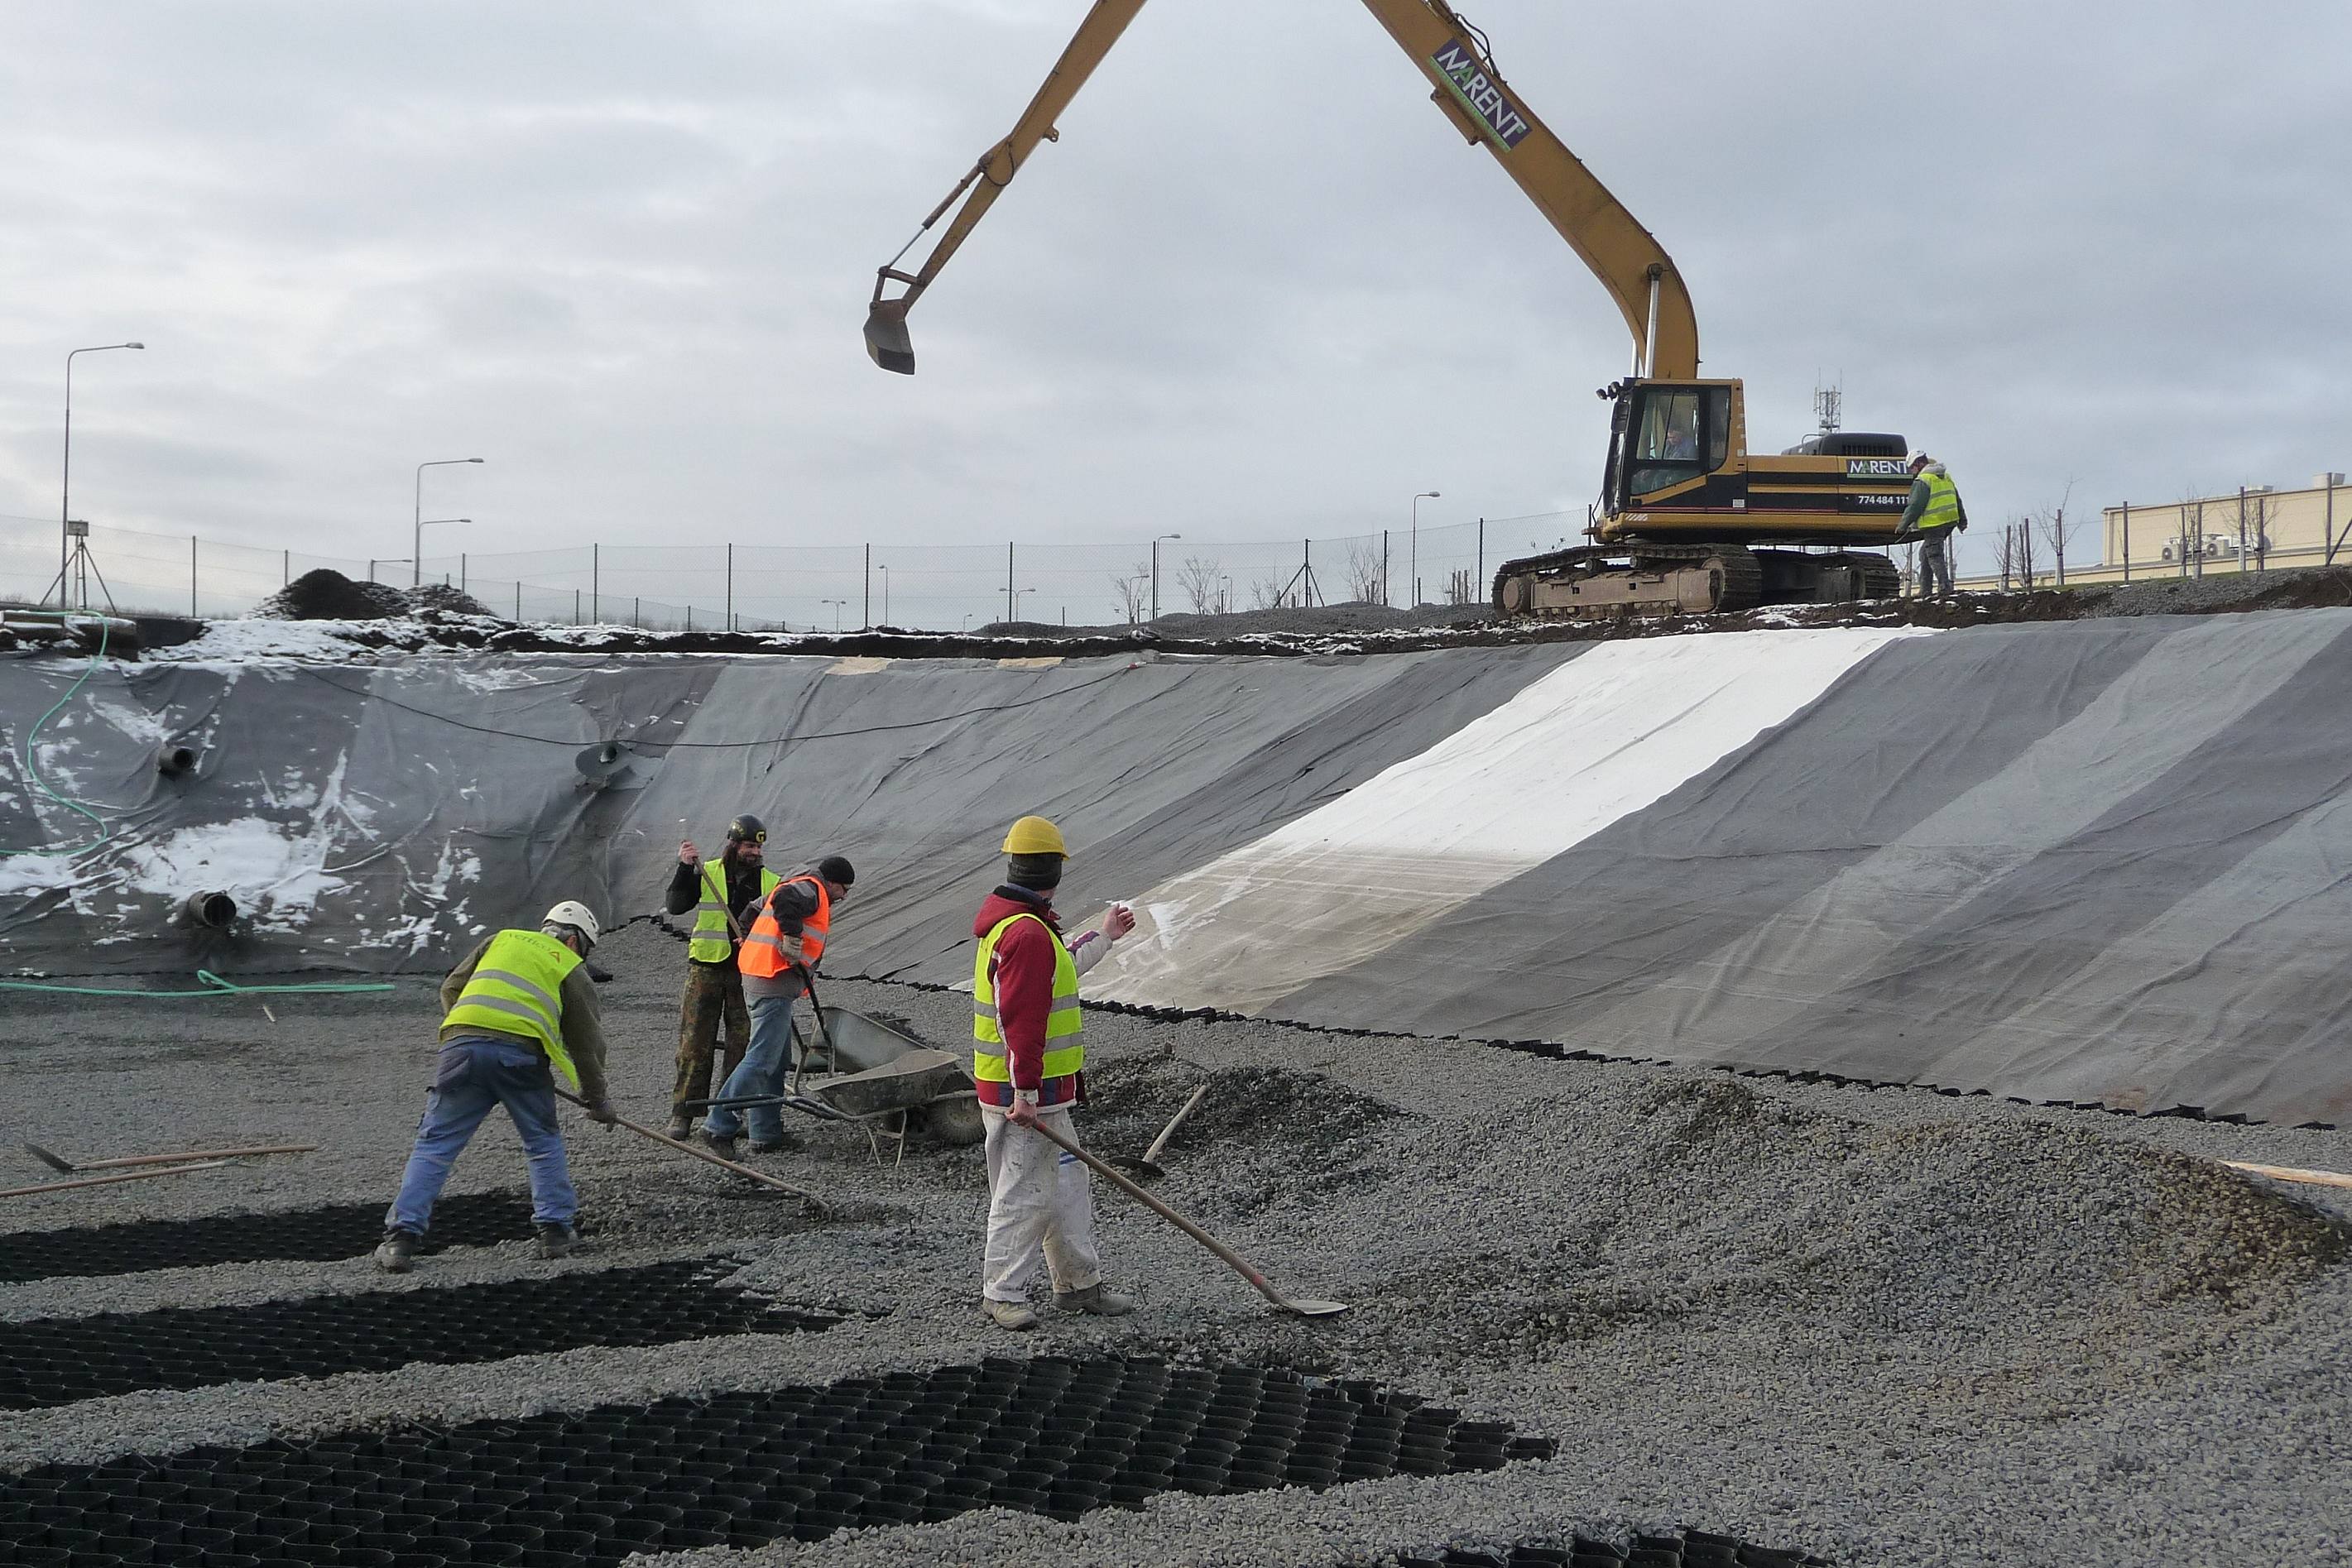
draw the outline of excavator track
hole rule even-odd
[[[1635,538],[1603,546],[1574,547],[1503,563],[1495,576],[1493,601],[1497,613],[1507,617],[1593,619],[1738,612],[1767,603],[1840,602],[1894,597],[1899,591],[1900,574],[1891,559],[1874,552],[1849,551],[1815,555],[1791,550],[1753,549],[1739,544],[1670,542]]]

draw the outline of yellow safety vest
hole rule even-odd
[[[1076,1075],[1083,1067],[1078,972],[1069,952],[1052,926],[1034,914],[1024,911],[1007,917],[993,926],[977,951],[974,976],[974,1076],[978,1081],[1011,1083],[1010,1061],[998,1019],[992,972],[994,949],[1005,931],[1018,919],[1035,919],[1053,939],[1055,956],[1051,1005],[1045,1030],[1047,1048],[1043,1054],[1041,1079],[1047,1081]]]
[[[581,1086],[577,1071],[562,1042],[561,988],[565,980],[583,959],[562,941],[540,932],[509,928],[495,936],[441,1027],[463,1027],[530,1039],[542,1047],[557,1072],[574,1092]]]
[[[727,902],[726,880],[719,865],[705,862],[702,871],[699,902],[688,955],[693,961],[709,964],[724,964],[735,956],[735,945]],[[763,867],[761,873],[761,894],[763,900],[783,879]]]
[[[1956,486],[1948,473],[1922,472],[1920,478],[1928,487],[1927,500],[1916,528],[1919,534],[1930,533],[1951,528],[1959,520],[1960,502]]]

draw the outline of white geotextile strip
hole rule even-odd
[[[1139,929],[1088,977],[1087,997],[1132,1003],[1255,1011],[1308,983],[1378,955],[1513,876],[1561,853],[1624,816],[1644,808],[1815,700],[1838,678],[1893,639],[1927,633],[1913,629],[1827,629],[1707,634],[1605,643],[1573,660],[1427,750],[1383,770],[1331,803],[1135,899]]]

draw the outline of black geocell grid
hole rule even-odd
[[[1549,1458],[1552,1445],[1358,1383],[1324,1383],[1278,1370],[1180,1368],[1154,1360],[1046,1358],[956,1366],[835,1384],[468,1425],[446,1432],[410,1430],[40,1469],[0,1484],[0,1561],[79,1568],[149,1561],[216,1568],[296,1562],[332,1568],[422,1568],[439,1563],[544,1565],[616,1563],[629,1552],[819,1539],[843,1527],[935,1521],[993,1504],[1071,1520],[1101,1506],[1132,1507],[1171,1489],[1206,1495],[1497,1468],[1512,1458]]]
[[[1398,1568],[1806,1568],[1820,1565],[1822,1560],[1791,1550],[1770,1548],[1706,1531],[1686,1529],[1675,1535],[1636,1534],[1629,1546],[1580,1538],[1559,1547],[1516,1546],[1506,1552],[1449,1550],[1429,1556],[1406,1556],[1397,1559]]]
[[[0,1282],[21,1282],[54,1277],[92,1277],[268,1260],[325,1261],[363,1255],[382,1239],[385,1205],[358,1204],[263,1213],[243,1213],[181,1220],[154,1220],[45,1231],[0,1234]],[[436,1205],[425,1252],[452,1245],[485,1245],[530,1237],[530,1201],[517,1194],[499,1193],[446,1197]]]
[[[392,1370],[418,1361],[454,1365],[592,1346],[652,1345],[720,1334],[801,1332],[832,1327],[840,1319],[796,1310],[713,1284],[735,1265],[688,1260],[657,1265],[430,1290],[321,1297],[221,1308],[166,1310],[0,1324],[0,1409],[31,1409],[145,1389],[184,1389],[226,1382]]]

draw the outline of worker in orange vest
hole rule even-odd
[[[781,1095],[790,1066],[793,1006],[803,994],[829,941],[835,915],[856,880],[849,860],[835,853],[819,861],[814,869],[783,880],[763,898],[737,957],[752,1025],[749,1050],[717,1096],[719,1101]],[[781,1108],[773,1104],[755,1105],[740,1112],[722,1103],[712,1106],[703,1123],[701,1138],[724,1157],[736,1158],[738,1134],[749,1129],[751,1154],[778,1153],[792,1146],[782,1129]]]

